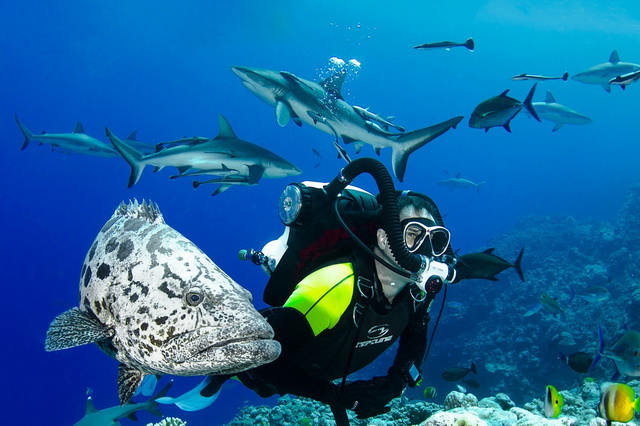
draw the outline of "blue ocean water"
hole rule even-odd
[[[122,199],[150,199],[158,203],[168,223],[193,241],[239,283],[254,293],[257,307],[266,278],[260,270],[236,259],[239,248],[259,247],[282,232],[275,205],[282,188],[291,181],[332,179],[343,165],[330,145],[334,137],[307,126],[277,125],[273,109],[248,92],[228,67],[238,65],[288,71],[317,82],[332,56],[360,61],[360,73],[343,87],[344,100],[390,116],[412,131],[463,114],[461,125],[410,156],[405,181],[396,186],[427,193],[439,204],[456,245],[465,252],[485,248],[491,238],[507,231],[525,215],[571,215],[579,219],[613,220],[629,187],[638,182],[637,106],[640,88],[633,84],[624,91],[615,86],[609,94],[600,87],[569,80],[539,83],[535,99],[541,102],[549,89],[558,101],[594,119],[592,125],[566,126],[552,134],[552,122],[539,123],[521,113],[511,122],[512,134],[499,127],[486,132],[467,127],[469,115],[477,104],[510,88],[510,95],[523,100],[532,84],[509,79],[523,72],[550,75],[573,74],[605,61],[615,48],[623,61],[640,63],[640,7],[627,2],[506,0],[431,2],[333,1],[242,2],[234,6],[220,2],[124,1],[4,2],[0,21],[0,104],[2,205],[0,262],[4,292],[1,302],[4,382],[1,388],[5,421],[12,424],[72,424],[83,416],[86,388],[91,388],[97,409],[117,404],[116,363],[93,346],[46,354],[43,348],[45,332],[52,318],[77,304],[79,269],[92,240]],[[304,173],[295,179],[263,180],[256,186],[233,188],[213,198],[206,186],[193,191],[190,180],[168,180],[169,171],[145,172],[136,186],[127,190],[128,167],[125,161],[59,153],[33,143],[21,152],[22,136],[12,116],[16,114],[33,132],[69,133],[79,120],[89,134],[105,141],[104,126],[122,137],[137,129],[139,139],[153,143],[195,135],[212,137],[218,133],[217,114],[225,114],[239,137],[273,151],[299,166]],[[230,420],[242,405],[264,402],[235,382],[230,382],[213,408],[187,415],[163,406],[165,414],[180,415],[192,425],[219,424]],[[462,41],[473,36],[477,49],[414,51],[413,45],[442,40]],[[468,179],[486,182],[479,191],[442,189],[436,182],[458,172]],[[473,288],[456,287],[456,301],[473,300]],[[373,191],[373,182],[364,177],[355,183]],[[187,388],[194,380],[177,379],[175,389]],[[381,160],[390,167],[390,151],[382,150]],[[448,361],[434,358],[429,361],[446,369]],[[369,146],[360,155],[375,156]],[[142,421],[156,420],[142,412]],[[322,154],[320,160],[313,155],[312,147]],[[501,254],[512,260],[518,252]],[[445,337],[433,344],[447,345]]]

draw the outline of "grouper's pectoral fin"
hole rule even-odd
[[[52,322],[46,334],[45,347],[45,351],[52,351],[65,349],[96,342],[113,336],[113,330],[107,327],[103,324],[94,316],[75,307],[57,316]]]
[[[282,101],[278,100],[276,103],[275,107],[276,119],[278,123],[281,127],[285,126],[291,118],[292,114],[291,110],[288,104]]]
[[[129,402],[142,382],[145,375],[139,370],[121,363],[118,368],[118,376],[117,380],[118,384],[118,392],[120,404],[124,405]]]

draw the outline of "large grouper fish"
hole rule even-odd
[[[272,361],[280,355],[280,344],[273,339],[273,330],[252,304],[251,294],[233,280],[193,243],[167,224],[156,204],[134,201],[120,204],[113,215],[100,231],[85,258],[80,277],[80,306],[67,311],[56,317],[47,332],[45,350],[52,351],[95,343],[106,353],[120,362],[118,377],[118,391],[121,404],[128,402],[146,375],[176,375],[180,376],[234,374]]]

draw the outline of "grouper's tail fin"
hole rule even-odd
[[[144,155],[140,152],[125,142],[116,137],[108,128],[105,128],[107,136],[115,148],[123,158],[131,167],[131,171],[128,183],[128,187],[131,188],[140,178],[145,165],[140,163],[140,162]]]
[[[17,114],[14,116],[17,124],[24,136],[24,141],[21,147],[21,150],[24,150],[26,148],[33,138],[33,134],[19,121]]]
[[[402,182],[406,171],[407,163],[410,154],[446,132],[451,128],[455,128],[464,117],[458,116],[426,128],[420,129],[403,134],[397,137],[394,144],[392,144],[392,163],[395,176]]]

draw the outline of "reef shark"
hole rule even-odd
[[[100,410],[96,410],[93,404],[91,396],[87,398],[84,417],[74,424],[74,426],[120,426],[119,419],[126,418],[133,420],[137,420],[135,413],[142,410],[146,410],[159,417],[163,416],[161,412],[157,409],[158,403],[156,400],[164,397],[171,386],[173,382],[169,382],[159,393],[143,403],[128,403],[124,405],[111,407]]]
[[[292,119],[299,127],[304,123],[337,137],[341,137],[346,144],[354,144],[357,154],[365,143],[371,145],[378,155],[382,148],[392,148],[392,168],[399,181],[403,181],[409,155],[413,152],[449,130],[456,127],[463,117],[458,116],[426,128],[404,133],[402,128],[363,108],[353,106],[346,102],[340,91],[346,75],[346,71],[336,73],[318,83],[301,78],[289,72],[234,66],[231,70],[237,75],[248,90],[262,100],[275,108],[276,120],[280,126],[284,126]],[[390,132],[388,127],[393,127],[400,132]]]
[[[107,144],[86,134],[81,123],[77,122],[73,133],[45,133],[37,135],[28,130],[20,121],[15,114],[15,119],[17,124],[24,136],[24,141],[21,150],[23,150],[33,141],[43,144],[47,144],[51,145],[53,150],[58,149],[64,152],[82,154],[103,157],[118,157],[117,151]]]
[[[476,183],[468,179],[462,178],[461,173],[458,172],[455,176],[445,179],[436,182],[437,185],[448,188],[453,191],[454,189],[463,188],[475,188],[479,192],[481,187],[485,182]]]
[[[608,62],[593,66],[584,71],[572,76],[572,79],[587,84],[592,84],[601,85],[605,91],[610,92],[611,90],[611,81],[617,77],[631,73],[640,70],[640,65],[638,64],[626,62],[621,62],[617,50],[613,50],[611,54]]]
[[[592,120],[588,117],[583,115],[572,109],[561,104],[557,103],[553,95],[550,91],[547,91],[545,101],[543,102],[533,102],[532,104],[539,117],[546,120],[554,122],[555,126],[553,127],[552,132],[556,131],[566,124],[581,125],[592,123]]]
[[[119,139],[107,128],[106,132],[108,137],[117,150],[131,167],[131,171],[128,186],[132,187],[139,179],[145,166],[150,165],[160,168],[167,166],[177,167],[181,175],[175,177],[209,174],[225,176],[234,175],[234,178],[221,183],[221,189],[218,194],[234,184],[256,184],[262,177],[269,178],[278,178],[297,175],[301,173],[300,169],[281,157],[266,149],[252,143],[239,139],[236,135],[225,116],[219,115],[219,133],[214,139],[200,138],[192,138],[190,143],[187,139],[181,143],[170,143],[170,146],[152,154],[144,155],[126,142]]]

